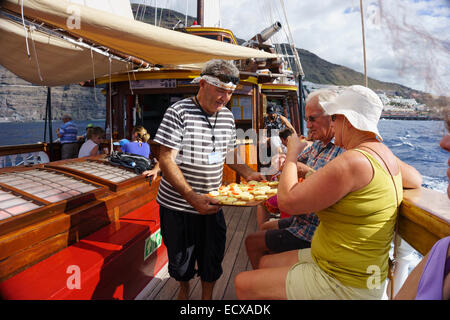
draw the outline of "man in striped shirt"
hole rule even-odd
[[[222,211],[217,200],[207,196],[208,192],[215,190],[221,185],[223,168],[226,159],[234,159],[233,163],[226,162],[234,170],[247,180],[262,180],[263,176],[259,173],[255,172],[240,160],[236,148],[236,133],[233,115],[226,107],[239,80],[239,71],[231,62],[220,60],[211,60],[205,66],[198,81],[199,90],[196,96],[179,101],[168,108],[153,141],[160,143],[160,166],[163,173],[157,197],[160,208],[161,234],[168,251],[169,263],[169,274],[180,283],[179,299],[187,299],[189,292],[189,281],[197,272],[200,277],[202,285],[202,299],[211,299],[215,282],[222,274],[221,264],[224,256],[226,227]],[[194,270],[196,261],[198,270]]]
[[[267,222],[261,225],[261,230],[251,234],[246,238],[246,247],[248,256],[253,268],[257,269],[262,256],[268,253],[277,253],[290,250],[309,248],[315,231],[319,224],[319,219],[315,213],[293,216],[275,221]],[[311,174],[342,153],[342,149],[333,143],[334,134],[334,129],[331,123],[331,117],[325,114],[324,110],[321,105],[322,102],[333,99],[337,94],[330,90],[325,89],[315,91],[309,95],[306,103],[305,110],[307,126],[309,135],[314,142],[299,154],[297,165],[297,169],[300,177],[304,178]],[[268,217],[267,209],[261,205],[257,207],[258,221],[263,220],[262,216]],[[274,199],[268,199],[269,204],[275,203]],[[288,139],[297,138],[291,135]]]

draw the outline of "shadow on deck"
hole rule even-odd
[[[234,281],[235,276],[242,271],[251,270],[252,268],[245,249],[245,239],[248,234],[256,231],[257,226],[256,221],[256,207],[223,207],[225,219],[227,226],[226,243],[225,256],[222,264],[223,272],[222,276],[216,282],[213,294],[213,300],[236,300]],[[169,276],[166,266],[159,274],[157,284],[149,290],[143,299],[148,300],[176,300],[178,293],[178,282]],[[196,277],[190,281],[191,290],[189,300],[201,300],[201,285],[199,277]]]

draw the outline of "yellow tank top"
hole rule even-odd
[[[350,193],[329,208],[317,212],[320,222],[312,240],[311,251],[314,260],[324,271],[338,280],[345,285],[360,288],[368,288],[368,281],[372,281],[374,276],[379,277],[380,284],[386,279],[388,271],[388,256],[393,235],[397,211],[397,200],[395,194],[395,189],[390,175],[371,154],[361,150],[355,149],[366,156],[374,169],[374,176],[368,185],[361,189]],[[401,173],[399,172],[394,178],[398,194],[398,203],[400,204],[403,198],[403,191]]]

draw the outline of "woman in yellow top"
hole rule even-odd
[[[335,132],[335,144],[348,150],[298,184],[296,160],[298,152],[305,143],[294,137],[289,138],[286,160],[278,188],[278,202],[281,210],[293,215],[306,214],[310,212],[316,212],[321,222],[314,235],[311,248],[264,256],[260,262],[260,269],[241,273],[234,279],[238,299],[381,299],[388,270],[388,256],[398,208],[402,200],[402,188],[419,188],[423,179],[417,170],[398,159],[382,142],[377,126],[383,106],[378,96],[370,89],[360,86],[351,86],[342,92],[333,102],[323,103],[323,107],[328,115],[332,115]]]

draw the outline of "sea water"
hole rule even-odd
[[[385,144],[390,148],[399,159],[415,167],[423,175],[423,187],[446,193],[448,182],[446,174],[450,153],[440,148],[439,143],[446,131],[443,121],[426,121],[404,120],[386,120],[382,119],[379,123],[378,127]]]
[[[45,121],[36,121],[32,122],[0,122],[0,146],[24,144],[32,144],[40,142],[49,142],[49,133],[48,124],[45,139],[44,137]],[[86,131],[87,124],[93,124],[94,126],[98,126],[104,129],[105,127],[105,120],[87,120],[83,121],[74,121],[78,128],[78,136],[83,135]],[[52,135],[54,140],[58,139],[56,132],[57,128],[59,128],[63,125],[63,121],[52,121],[52,128],[53,130]]]

